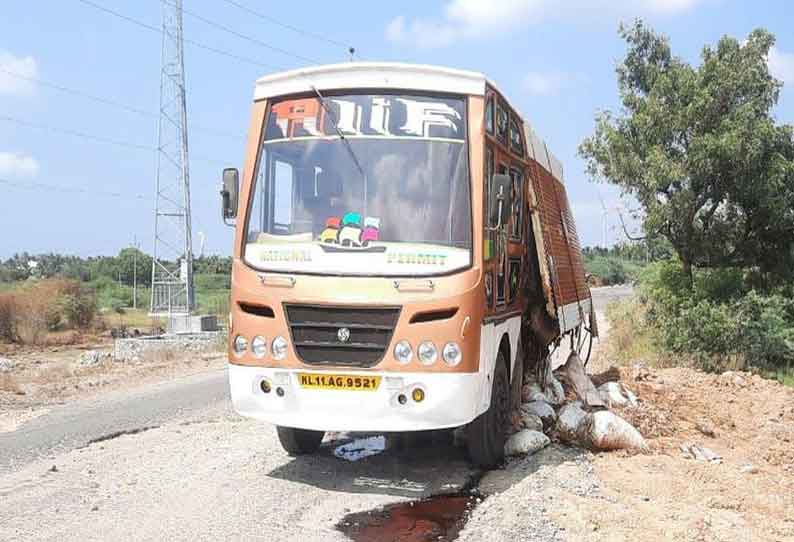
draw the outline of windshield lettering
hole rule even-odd
[[[467,147],[465,139],[465,103],[463,99],[383,95],[353,95],[324,97],[318,93],[318,97],[279,101],[271,105],[266,132],[248,211],[248,227],[244,258],[250,266],[264,271],[303,272],[359,275],[416,276],[445,273],[471,265],[471,210]]]

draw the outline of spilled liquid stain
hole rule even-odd
[[[349,514],[337,525],[338,529],[355,542],[419,542],[440,541],[449,542],[455,539],[464,526],[474,508],[481,500],[477,493],[466,493],[460,494],[435,496],[427,499],[396,504],[372,511]]]

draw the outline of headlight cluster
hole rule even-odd
[[[423,341],[417,346],[416,355],[418,362],[425,366],[431,366],[439,359],[439,352],[435,344],[430,341]],[[447,342],[442,349],[440,356],[448,366],[453,367],[458,365],[462,360],[462,352],[460,346],[454,342]],[[409,342],[405,340],[401,340],[395,345],[393,354],[396,361],[402,365],[407,365],[413,360],[414,354],[413,348]]]
[[[253,338],[250,342],[250,351],[253,356],[260,359],[265,357],[268,353],[268,343],[266,338],[258,335]],[[270,345],[270,351],[273,358],[278,361],[282,360],[286,357],[288,348],[287,340],[281,336],[277,336]],[[241,357],[248,351],[249,345],[248,339],[241,335],[237,335],[233,342],[233,351],[237,357]]]

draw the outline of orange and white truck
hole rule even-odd
[[[541,368],[550,348],[568,338],[578,346],[595,324],[576,231],[563,182],[563,167],[528,123],[488,79],[480,73],[422,65],[359,62],[307,68],[264,76],[256,82],[244,170],[225,169],[221,194],[224,221],[235,224],[229,333],[229,378],[232,401],[238,413],[275,424],[283,447],[292,454],[314,453],[327,431],[401,432],[464,427],[468,451],[474,463],[487,466],[501,462],[510,407],[520,401],[523,373]]]

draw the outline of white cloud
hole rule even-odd
[[[31,94],[35,86],[31,81],[24,79],[36,77],[38,70],[36,61],[32,56],[18,57],[7,51],[0,50],[0,94],[25,95]],[[6,72],[11,72],[21,77],[16,77]]]
[[[464,39],[490,36],[530,24],[538,24],[550,19],[587,20],[597,16],[628,17],[652,14],[673,15],[689,11],[699,4],[714,0],[570,0],[564,3],[552,0],[448,0],[444,8],[443,16],[440,20],[422,19],[407,20],[402,15],[395,18],[386,27],[386,38],[392,42],[410,44],[423,48],[447,46]]]
[[[4,152],[0,152],[0,176],[19,178],[28,178],[35,177],[39,170],[39,163],[31,156],[18,153]]]
[[[794,53],[788,53],[780,50],[773,46],[770,50],[768,56],[768,66],[771,74],[778,79],[788,84],[794,84]]]

